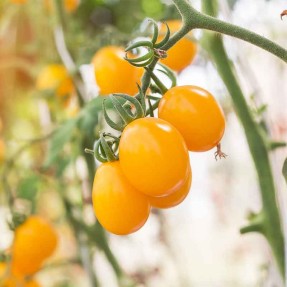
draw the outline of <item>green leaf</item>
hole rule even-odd
[[[99,116],[98,117],[99,114],[102,110],[102,103],[104,99],[106,104],[107,108],[111,108],[112,106],[110,99],[107,98],[109,97],[104,96],[100,96],[92,100],[82,109],[79,120],[79,126],[80,130],[84,132],[88,135],[91,135],[95,128],[98,124]]]
[[[62,151],[64,147],[65,144],[71,140],[73,133],[77,127],[78,119],[79,118],[75,118],[67,121],[60,126],[56,131],[53,136],[49,144],[48,152],[44,165],[46,167],[48,167],[56,161],[59,155]]]
[[[35,198],[38,191],[39,185],[41,181],[41,180],[38,175],[35,175],[33,174],[21,180],[20,181],[18,186],[17,193],[18,197],[21,198],[26,199],[31,201]]]

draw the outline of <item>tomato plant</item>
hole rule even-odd
[[[119,286],[137,286],[136,282],[126,282],[124,273],[112,252],[105,229],[117,235],[127,235],[140,229],[148,219],[151,207],[168,208],[178,205],[185,199],[190,189],[192,177],[188,151],[203,152],[217,146],[216,158],[225,157],[220,148],[225,128],[225,120],[222,110],[211,94],[202,88],[194,86],[177,86],[177,74],[191,64],[199,50],[205,49],[213,62],[229,91],[238,116],[242,123],[258,175],[260,189],[262,196],[262,211],[249,217],[249,224],[240,230],[241,234],[252,231],[260,232],[269,242],[282,276],[285,271],[284,241],[275,188],[268,152],[279,144],[271,140],[267,130],[258,125],[238,84],[231,61],[227,57],[220,33],[228,34],[256,45],[272,53],[287,63],[287,53],[285,49],[261,36],[216,18],[216,1],[202,1],[204,14],[196,10],[186,0],[173,0],[164,14],[173,18],[180,15],[181,20],[168,20],[159,26],[157,20],[163,18],[163,0],[142,0],[140,5],[134,1],[81,1],[81,9],[77,10],[81,0],[43,0],[44,4],[23,0],[6,0],[0,6],[0,14],[15,19],[12,26],[5,18],[1,28],[0,43],[9,45],[10,53],[1,48],[0,87],[0,106],[5,125],[5,133],[0,135],[0,159],[4,193],[0,195],[0,200],[5,199],[7,213],[13,218],[19,211],[29,218],[22,225],[10,224],[15,240],[10,249],[0,250],[0,259],[6,262],[0,269],[0,285],[5,287],[22,286],[40,286],[33,278],[34,274],[45,268],[45,262],[56,247],[57,237],[52,227],[37,216],[28,216],[38,211],[64,223],[69,233],[74,235],[75,253],[73,258],[63,258],[64,265],[81,265],[85,270],[91,286],[101,286],[102,280],[94,266],[94,252],[101,250],[110,264],[117,278]],[[37,97],[30,97],[34,93],[29,85],[18,85],[14,78],[24,75],[21,80],[27,84],[37,72],[37,63],[40,53],[44,63],[58,62],[44,67],[37,76]],[[156,15],[156,20],[149,19],[153,29],[153,36],[141,29],[147,26],[147,20],[141,23],[144,9]],[[134,274],[130,276],[131,281],[139,279],[141,286],[150,280],[146,274]],[[85,147],[91,147],[98,137],[93,150],[87,150],[103,163],[98,168],[98,162],[84,153]],[[12,108],[17,111],[16,117],[2,104],[6,93]],[[58,202],[59,210],[49,210],[50,193]],[[203,29],[198,44],[193,38],[193,29]],[[135,7],[134,19],[131,25],[126,12]],[[165,74],[172,85],[163,83],[157,72]],[[101,132],[108,126],[117,131],[116,135]],[[68,282],[58,282],[62,286],[74,286],[73,278]],[[152,219],[161,220],[164,213],[155,213]],[[27,19],[26,14],[31,13],[31,25],[24,25]],[[38,14],[42,19],[40,25],[33,25]],[[161,225],[158,230],[159,238],[166,232]],[[18,121],[23,116],[23,109],[31,118]],[[27,95],[33,100],[28,104],[22,100]],[[30,39],[27,46],[22,44],[21,38]],[[19,93],[19,99],[12,98],[14,91]],[[89,70],[88,61],[93,63],[93,71]],[[94,89],[94,77],[100,90]],[[62,107],[57,109],[59,102],[65,106],[64,113]],[[23,128],[28,129],[24,136],[20,134]],[[11,4],[28,2],[25,6]],[[136,39],[130,39],[131,30]],[[7,269],[2,278],[1,269]],[[199,57],[199,66],[203,61],[203,57]],[[12,9],[6,13],[6,5]],[[127,44],[126,50],[122,47],[123,43]],[[12,129],[7,131],[6,124]]]
[[[115,234],[122,235],[133,233],[142,227],[148,218],[150,210],[150,205],[147,197],[134,188],[127,180],[122,171],[118,161],[103,163],[98,169],[95,176],[93,187],[93,203],[96,216],[105,229]]]
[[[194,86],[179,86],[171,89],[166,93],[164,95],[159,104],[158,112],[159,117],[169,122],[177,128],[183,136],[189,150],[192,151],[206,151],[216,146],[220,141],[224,133],[225,127],[225,119],[221,108],[211,94],[202,88]]]

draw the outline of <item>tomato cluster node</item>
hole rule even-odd
[[[100,133],[100,137],[94,144],[93,150],[87,149],[86,147],[85,152],[88,153],[93,154],[96,159],[101,162],[108,162],[117,161],[118,159],[118,149],[120,137],[117,137],[109,133]]]
[[[111,99],[112,103],[120,118],[119,123],[114,122],[109,116],[106,109],[105,102],[103,100],[103,109],[104,117],[108,125],[114,129],[118,131],[122,131],[128,124],[136,119],[144,117],[146,112],[145,101],[145,97],[142,91],[139,86],[139,92],[137,96],[133,97],[126,94],[119,93],[115,94],[112,94],[108,97]]]
[[[162,59],[167,57],[167,53],[163,48],[162,50],[163,47],[168,41],[170,37],[170,31],[169,27],[166,22],[165,24],[167,28],[167,31],[163,40],[158,43],[157,42],[159,33],[159,29],[157,24],[154,20],[150,19],[149,20],[153,26],[153,35],[151,40],[144,40],[138,41],[129,45],[125,50],[126,52],[125,60],[126,60],[131,64],[137,67],[145,67],[149,65],[154,59],[154,58],[158,58]],[[134,49],[137,49],[141,47],[146,49],[148,51],[142,56],[140,56],[136,58],[129,58],[128,56],[128,52]]]

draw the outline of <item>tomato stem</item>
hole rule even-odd
[[[165,86],[153,72],[154,71],[152,71],[148,68],[146,67],[145,69],[150,75],[152,79],[161,91],[162,94],[165,94],[167,91],[168,90]]]
[[[227,35],[243,40],[259,47],[271,53],[287,63],[287,50],[270,40],[253,32],[243,28],[239,26],[228,23],[206,14],[201,13],[195,9],[185,0],[173,0],[173,2],[176,6],[181,14],[183,19],[184,26],[188,27],[189,30],[198,28],[212,31]],[[206,0],[209,2],[208,5],[213,5],[212,0]]]
[[[202,46],[208,51],[212,58],[218,71],[226,86],[230,94],[238,116],[243,126],[249,147],[256,169],[258,177],[263,204],[264,220],[264,234],[270,245],[282,276],[284,278],[285,261],[284,256],[284,241],[281,222],[276,199],[276,191],[271,166],[268,155],[268,147],[259,126],[255,121],[246,101],[243,92],[240,87],[234,72],[234,68],[226,53],[223,43],[222,38],[218,35],[206,32],[203,37],[202,42]],[[202,1],[203,5],[204,11],[213,15],[214,15],[214,8],[210,0]],[[181,2],[183,1],[174,0],[174,2]]]

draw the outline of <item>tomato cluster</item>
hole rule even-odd
[[[10,263],[0,263],[0,280],[1,286],[8,287],[24,286],[27,287],[36,287],[40,286],[37,282],[31,279],[25,279],[29,278],[41,268],[45,260],[51,256],[56,249],[58,238],[56,231],[46,220],[39,216],[34,215],[29,217],[20,225],[16,228],[14,241],[11,250],[12,258]]]
[[[213,96],[208,91],[196,86],[174,86],[168,90],[163,89],[163,86],[148,65],[157,57],[164,64],[177,71],[184,69],[193,59],[197,49],[195,43],[187,38],[183,38],[168,51],[162,50],[170,34],[178,30],[181,23],[177,21],[167,22],[165,37],[153,20],[154,35],[150,41],[146,40],[130,44],[126,50],[127,53],[142,46],[147,52],[143,55],[133,56],[125,54],[122,48],[112,47],[104,47],[97,52],[93,60],[96,80],[102,94],[115,93],[110,98],[120,118],[119,123],[114,122],[108,115],[104,104],[104,116],[108,125],[122,133],[118,138],[109,134],[102,134],[91,152],[103,163],[98,169],[94,178],[93,191],[93,205],[96,216],[101,224],[109,231],[116,234],[123,235],[137,231],[147,221],[151,207],[162,208],[169,208],[180,204],[186,197],[190,189],[192,180],[192,170],[190,164],[188,151],[199,152],[207,151],[219,145],[225,129],[225,121],[223,112]],[[163,96],[157,100],[158,108],[158,118],[154,117],[152,104],[149,96],[144,94],[139,86],[137,95],[136,85],[139,67],[144,67]],[[163,65],[165,75],[170,75],[170,69]],[[119,100],[126,100],[122,104]],[[133,94],[131,96],[122,93]]]

